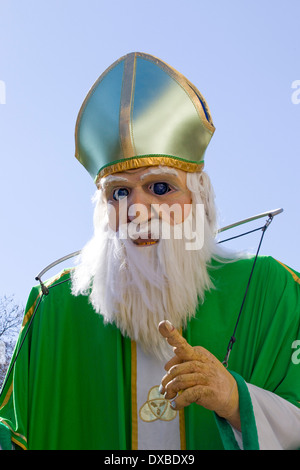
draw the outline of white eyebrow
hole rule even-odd
[[[145,174],[141,175],[140,179],[141,181],[145,178],[149,176],[151,174],[172,174],[176,176],[178,176],[178,172],[174,169],[172,168],[159,166],[159,167],[154,168],[150,168]],[[112,175],[108,175],[108,176],[101,179],[100,183],[101,189],[105,189],[106,186],[110,183],[116,181],[125,182],[123,181],[128,182],[129,180],[125,177]]]
[[[150,174],[173,174],[177,176],[178,176],[178,172],[175,169],[167,167],[161,167],[161,166],[157,168],[150,168],[148,172],[144,174],[140,177],[140,180],[142,180],[148,176]]]
[[[128,179],[125,177],[110,175],[109,175],[106,177],[101,179],[100,183],[101,189],[103,189],[110,183],[116,181],[124,181],[128,182]]]

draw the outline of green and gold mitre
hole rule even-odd
[[[144,53],[135,52],[126,55],[115,62],[100,76],[90,90],[83,103],[78,115],[75,134],[76,156],[97,183],[103,176],[114,173],[147,166],[165,165],[191,172],[199,171],[203,168],[205,151],[215,130],[206,101],[194,85],[189,82],[183,75],[159,59]]]

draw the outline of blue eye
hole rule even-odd
[[[125,198],[129,195],[129,190],[126,188],[118,188],[113,191],[113,197],[116,201],[120,201],[118,200]]]
[[[157,195],[163,195],[172,190],[171,189],[169,184],[164,182],[156,182],[158,183],[153,183],[151,186],[151,190]]]

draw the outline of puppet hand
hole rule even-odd
[[[235,380],[218,359],[208,351],[200,346],[192,347],[169,322],[164,321],[159,324],[159,331],[173,348],[175,355],[165,366],[167,373],[162,379],[160,391],[165,394],[165,398],[172,400],[171,405],[174,409],[178,410],[193,403],[197,404],[214,411],[221,417],[227,419],[235,428],[240,429],[239,400],[237,385]]]

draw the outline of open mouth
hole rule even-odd
[[[160,241],[157,239],[145,239],[139,238],[134,240],[133,239],[133,243],[138,246],[149,246],[157,244]]]

